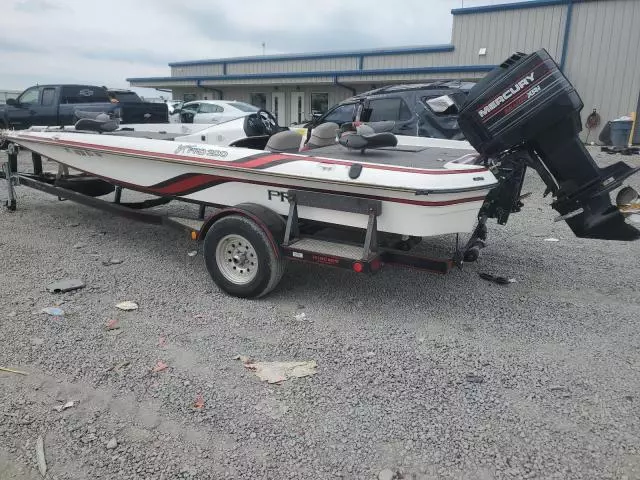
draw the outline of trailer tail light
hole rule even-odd
[[[360,273],[362,272],[364,268],[362,263],[360,262],[355,262],[354,264],[353,262],[352,268],[356,273]]]
[[[380,269],[381,267],[381,263],[379,258],[376,258],[370,262],[370,267],[372,271],[376,271]]]

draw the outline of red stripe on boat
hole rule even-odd
[[[161,194],[176,195],[181,192],[191,190],[221,178],[205,174],[195,174],[186,178],[183,176],[175,178],[173,182],[169,181],[162,182],[163,185],[151,186],[146,188],[152,189],[153,191]]]

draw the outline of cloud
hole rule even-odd
[[[279,0],[276,7],[273,3],[254,0],[245,0],[233,3],[222,0],[192,0],[179,8],[177,0],[169,0],[175,7],[176,15],[184,22],[188,22],[206,38],[215,42],[223,40],[249,45],[261,53],[262,42],[266,42],[266,53],[301,53],[308,52],[374,48],[418,44],[447,43],[450,39],[451,18],[449,13],[451,2],[447,0],[432,0],[428,2],[418,0],[404,1],[408,9],[390,8],[386,2],[377,9],[374,3],[371,8],[362,8],[362,4],[345,2],[340,0],[324,0],[322,8],[312,9],[295,0]],[[407,10],[412,11],[411,15],[407,15]]]
[[[96,49],[94,50],[78,50],[77,52],[81,57],[92,60],[99,60],[119,62],[126,62],[138,64],[144,64],[161,66],[166,66],[172,59],[165,54],[152,52],[145,50],[110,50]]]
[[[47,49],[40,46],[34,45],[29,45],[21,42],[15,41],[10,40],[6,38],[0,37],[0,52],[19,53],[46,53]]]
[[[451,33],[451,8],[460,6],[460,0],[404,0],[400,2],[346,2],[342,0],[323,0],[321,9],[297,0],[281,0],[270,2],[259,0],[110,0],[106,3],[82,0],[3,0],[0,46],[0,89],[21,89],[37,83],[64,83],[79,82],[116,87],[127,87],[126,77],[169,76],[168,63],[194,59],[257,55],[262,54],[262,42],[266,42],[266,54],[295,53],[449,43]],[[465,6],[492,3],[487,0],[464,0]]]
[[[31,12],[35,12],[39,13],[44,11],[60,9],[61,7],[53,3],[46,0],[23,0],[16,3],[14,7],[16,11]]]

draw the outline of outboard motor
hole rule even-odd
[[[488,163],[495,162],[495,169],[502,184],[489,195],[481,213],[490,218],[498,218],[499,223],[506,223],[509,213],[520,210],[520,191],[527,166],[534,168],[541,176],[554,198],[552,207],[560,213],[559,219],[566,221],[576,236],[581,237],[614,240],[632,240],[640,238],[640,231],[625,222],[625,218],[611,202],[609,193],[620,186],[625,179],[639,170],[621,162],[605,168],[598,167],[578,137],[582,128],[580,114],[583,104],[578,94],[545,49],[529,54],[517,53],[491,72],[472,88],[460,113],[458,122],[467,139]]]

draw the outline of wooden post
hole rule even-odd
[[[631,112],[632,124],[632,126],[628,140],[628,146],[631,147],[633,146],[633,142],[637,125],[637,112]]]

